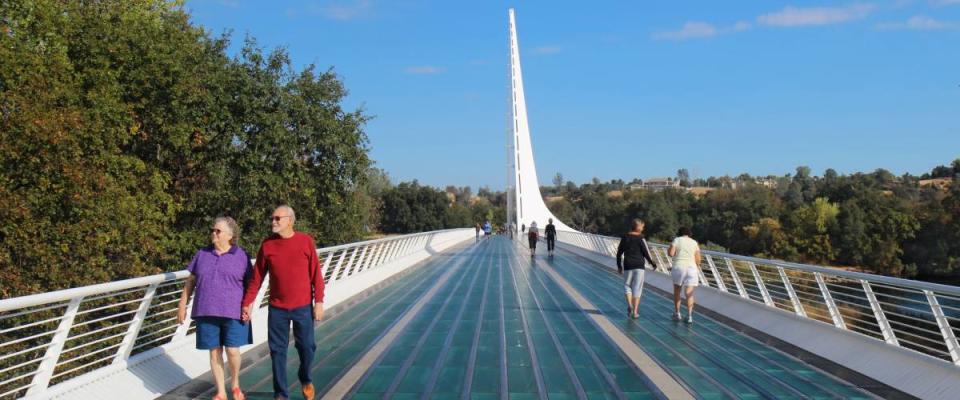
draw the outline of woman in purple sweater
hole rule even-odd
[[[187,269],[191,274],[187,279],[179,304],[177,319],[182,324],[186,319],[186,306],[191,294],[195,294],[191,316],[197,323],[196,338],[196,349],[209,350],[211,368],[218,391],[213,400],[227,400],[225,384],[223,353],[225,348],[232,378],[232,394],[234,399],[242,400],[246,398],[239,387],[239,374],[241,359],[239,347],[252,343],[252,323],[241,321],[241,306],[245,282],[251,271],[250,258],[244,250],[236,245],[239,234],[236,222],[231,217],[220,217],[215,220],[210,232],[211,245],[199,250],[194,256]]]

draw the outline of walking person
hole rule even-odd
[[[480,235],[481,227],[479,222],[478,221],[475,225],[475,230],[476,240],[478,243],[480,239]]]
[[[557,233],[555,225],[553,223],[553,219],[549,217],[548,222],[545,228],[545,233],[547,244],[548,250],[548,254],[551,258],[553,255]]]
[[[535,257],[536,246],[539,239],[539,230],[535,221],[533,221],[530,226],[527,233],[528,237],[528,241],[530,252],[531,257]]]
[[[484,236],[486,238],[491,236],[492,234],[492,226],[489,221],[490,220],[486,220],[483,226]]]
[[[668,254],[672,259],[673,267],[671,273],[674,291],[674,311],[673,320],[681,320],[681,289],[684,293],[687,309],[686,323],[693,323],[694,295],[694,288],[699,285],[699,267],[701,260],[701,255],[698,243],[690,237],[692,233],[689,227],[682,227],[668,249]]]
[[[190,296],[195,295],[190,317],[196,321],[196,348],[209,351],[211,369],[217,391],[214,400],[228,400],[225,383],[224,352],[226,353],[232,383],[231,390],[234,399],[243,400],[245,396],[240,388],[239,373],[241,366],[240,346],[252,344],[252,324],[241,320],[241,303],[243,298],[245,281],[250,275],[250,258],[244,250],[237,245],[239,230],[235,221],[229,217],[220,217],[215,219],[210,232],[211,245],[203,248],[196,252],[187,268],[189,272],[178,306],[177,320],[180,325],[186,321],[186,309]]]
[[[631,231],[622,236],[618,246],[616,259],[618,273],[624,276],[625,299],[627,303],[628,316],[636,319],[639,315],[639,305],[641,298],[645,276],[646,262],[655,270],[657,266],[650,256],[646,241],[643,236],[644,222],[639,219],[633,219]]]
[[[274,399],[288,399],[289,395],[287,390],[286,361],[290,330],[292,325],[295,345],[300,361],[298,376],[304,398],[310,400],[314,399],[315,389],[311,379],[310,372],[316,347],[313,322],[322,320],[323,314],[324,282],[314,240],[309,235],[294,231],[295,213],[291,207],[284,205],[274,209],[271,218],[273,234],[262,242],[243,300],[243,315],[248,321],[252,313],[252,304],[266,275],[270,274],[270,292],[268,316],[268,340],[272,366]]]

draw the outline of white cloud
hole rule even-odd
[[[919,15],[908,18],[905,22],[898,22],[882,23],[875,26],[879,29],[894,30],[900,30],[904,29],[909,30],[935,30],[956,29],[960,29],[960,23],[957,22],[937,20],[933,18]]]
[[[371,2],[368,0],[357,0],[359,1],[345,2],[332,2],[322,7],[322,14],[328,18],[339,20],[350,20],[363,15],[371,8]]]
[[[791,27],[836,24],[864,18],[874,10],[875,6],[871,4],[854,4],[841,7],[823,7],[801,8],[789,6],[780,11],[762,15],[757,18],[757,22],[764,25],[783,27]]]
[[[552,45],[548,46],[542,46],[534,48],[533,51],[534,54],[545,55],[550,55],[560,53],[562,50],[561,46]]]
[[[753,24],[745,21],[739,21],[732,26],[718,28],[708,22],[688,21],[679,30],[673,31],[664,31],[653,33],[652,38],[660,40],[681,40],[712,37],[718,35],[733,32],[739,32],[751,29]]]
[[[679,30],[673,31],[662,31],[653,34],[653,38],[665,40],[680,40],[711,37],[717,35],[717,29],[711,24],[703,22],[691,21],[687,21]]]
[[[437,74],[444,72],[446,68],[428,65],[422,66],[413,66],[405,68],[405,73],[410,74],[416,75]]]

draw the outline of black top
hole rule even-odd
[[[622,236],[617,251],[617,262],[618,270],[622,269],[626,270],[639,269],[645,268],[644,258],[649,261],[650,265],[656,268],[656,263],[652,260],[648,251],[645,239],[640,235],[635,235],[627,234]]]
[[[554,238],[556,235],[556,229],[554,224],[550,223],[546,226],[545,231],[545,235],[549,238]]]

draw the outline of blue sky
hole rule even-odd
[[[372,157],[396,182],[416,179],[425,184],[504,188],[506,179],[505,158],[507,95],[507,8],[515,7],[533,144],[540,181],[547,185],[558,171],[574,182],[671,176],[680,168],[687,168],[695,178],[728,174],[783,175],[804,164],[818,174],[831,167],[843,174],[885,168],[896,173],[922,173],[960,157],[960,0],[931,0],[871,2],[778,1],[596,2],[590,7],[579,1],[333,1],[188,1],[185,6],[194,21],[216,34],[232,29],[235,46],[249,33],[265,48],[286,47],[297,66],[313,63],[322,69],[333,67],[349,89],[347,108],[361,107],[376,118],[367,125]]]

